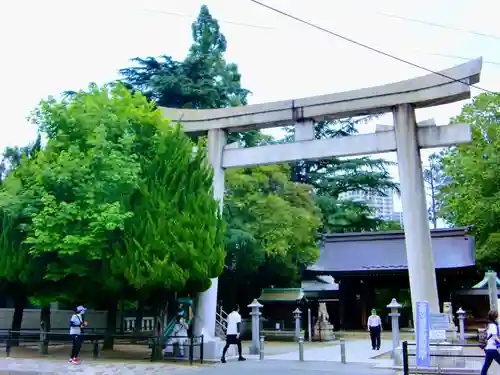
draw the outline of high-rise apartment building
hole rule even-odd
[[[365,202],[366,204],[374,209],[375,216],[378,218],[389,221],[389,220],[393,220],[394,212],[394,190],[388,190],[385,192],[386,196],[379,194],[373,193],[369,193],[362,191],[351,191],[340,195],[340,199],[351,200],[361,202]]]

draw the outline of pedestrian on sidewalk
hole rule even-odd
[[[242,347],[240,338],[242,319],[241,321],[241,316],[239,313],[239,306],[236,306],[228,316],[227,319],[226,344],[222,352],[221,363],[227,363],[225,358],[228,348],[233,344],[237,345],[239,357],[238,361],[243,361],[247,360],[242,356]]]
[[[486,375],[494,359],[500,365],[500,355],[499,351],[500,345],[500,331],[497,320],[498,318],[498,311],[493,310],[488,313],[488,323],[486,335],[486,344],[484,348],[485,358],[483,366],[481,371],[481,375]]]
[[[371,315],[368,319],[367,325],[371,340],[372,348],[374,350],[380,350],[381,339],[380,338],[381,334],[382,326],[381,318],[376,314],[376,309],[371,309]]]
[[[79,354],[81,349],[82,343],[81,335],[82,333],[82,329],[87,325],[87,321],[84,320],[83,316],[87,310],[82,306],[78,306],[75,311],[70,320],[70,326],[69,331],[72,341],[72,346],[71,355],[68,363],[76,364],[80,364]]]

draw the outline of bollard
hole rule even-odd
[[[304,361],[304,339],[303,337],[299,337],[298,339],[299,349],[299,361]]]
[[[346,364],[346,352],[345,339],[341,337],[340,342],[341,358],[341,362],[342,364]]]
[[[259,353],[260,357],[260,360],[264,360],[264,336],[261,336],[260,339],[260,349]]]

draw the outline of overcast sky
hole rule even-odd
[[[98,0],[73,1],[69,0],[18,0],[0,2],[0,41],[1,51],[0,70],[2,74],[1,106],[2,110],[0,147],[26,144],[35,137],[35,129],[26,121],[26,117],[42,98],[69,90],[84,89],[89,82],[104,83],[116,78],[118,69],[129,66],[129,58],[167,54],[180,59],[184,57],[192,41],[190,26],[202,4],[207,4],[213,16],[219,20],[228,41],[227,60],[239,64],[243,86],[253,91],[250,103],[257,103],[336,92],[383,84],[427,74],[423,71],[385,57],[273,13],[247,0]],[[440,70],[480,56],[486,61],[479,86],[500,92],[500,30],[498,18],[500,4],[499,0],[421,0],[417,2],[406,0],[261,0],[264,2],[343,35],[434,70]],[[464,102],[417,111],[418,121],[433,117],[442,125],[459,112]],[[446,25],[449,29],[403,20],[399,17]],[[378,123],[392,123],[391,116],[383,116]],[[369,124],[362,131],[373,131],[374,124]]]

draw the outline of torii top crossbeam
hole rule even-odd
[[[384,85],[331,94],[274,102],[227,108],[198,110],[194,109],[178,109],[161,107],[164,114],[169,119],[182,122],[184,129],[187,133],[198,132],[204,133],[211,129],[224,129],[229,132],[240,131],[247,131],[253,129],[275,127],[295,124],[305,119],[319,121],[323,120],[390,112],[393,107],[402,104],[411,104],[416,108],[421,108],[446,104],[469,98],[470,94],[470,85],[479,82],[482,63],[482,57],[442,71],[412,79]]]

